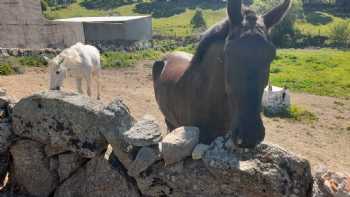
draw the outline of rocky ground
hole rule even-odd
[[[335,171],[350,172],[350,101],[336,98],[318,96],[300,93],[291,93],[292,103],[309,111],[315,114],[319,120],[312,123],[276,118],[264,118],[265,125],[267,129],[267,134],[266,141],[279,145],[308,159],[311,163],[312,167],[322,164],[327,165],[330,169]],[[107,103],[117,97],[121,97],[131,110],[132,115],[139,119],[146,113],[154,115],[164,130],[164,126],[162,116],[159,111],[153,96],[153,85],[151,79],[151,69],[150,62],[145,62],[132,68],[113,70],[104,70],[102,82],[102,102]],[[44,67],[43,69],[28,69],[25,75],[16,75],[0,77],[0,87],[7,89],[8,94],[18,99],[30,95],[35,92],[47,89],[48,80],[47,71]],[[65,84],[64,90],[75,90],[74,80],[68,79]]]

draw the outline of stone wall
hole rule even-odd
[[[42,15],[40,1],[38,0],[0,0],[0,48],[30,48],[34,49],[47,48],[64,48],[72,45],[80,41],[84,41],[84,31],[81,23],[66,23],[50,21],[46,20]]]
[[[149,197],[164,196],[182,197],[189,196],[208,197],[217,196],[250,197],[307,197],[350,196],[350,178],[336,176],[328,172],[323,172],[312,178],[309,162],[275,145],[267,144],[260,144],[256,148],[247,150],[235,148],[229,135],[220,137],[208,145],[198,143],[199,131],[197,127],[181,127],[164,136],[154,118],[148,115],[137,122],[130,114],[127,106],[119,99],[107,105],[78,94],[55,91],[38,93],[16,102],[5,96],[5,92],[0,90],[0,181],[5,181],[5,185],[0,191],[0,196],[42,196],[67,197],[86,196],[131,197],[145,196]]]
[[[150,16],[140,17],[135,19],[122,21],[121,23],[109,22],[82,22],[78,20],[66,21],[62,20],[50,21],[43,17],[40,2],[40,0],[0,0],[0,48],[28,48],[32,49],[51,48],[58,48],[62,49],[70,46],[78,42],[94,43],[98,42],[101,49],[109,48],[107,49],[117,50],[121,48],[134,48],[134,46],[138,46],[140,42],[146,42],[152,38],[152,19]],[[126,41],[121,46],[119,40]]]

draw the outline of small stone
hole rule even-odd
[[[13,103],[13,99],[7,96],[0,96],[0,108],[4,109],[8,109],[7,108],[10,103]]]
[[[137,176],[142,172],[144,171],[155,162],[160,159],[159,153],[158,153],[153,149],[149,147],[142,147],[138,152],[138,153],[135,159],[128,167],[128,174],[131,176]]]
[[[315,176],[314,193],[317,193],[317,195],[322,196],[346,197],[350,197],[350,176],[343,173],[333,172],[329,171],[327,168],[323,167],[319,167],[317,168],[316,169]]]
[[[170,133],[166,136],[165,137],[161,143],[161,153],[166,165],[172,164],[178,162],[191,155],[194,148],[198,143],[199,141],[199,136],[200,130],[196,127],[181,127],[176,129]]]
[[[147,146],[157,144],[161,141],[161,131],[159,125],[155,122],[155,118],[149,115],[145,115],[142,120],[138,121],[132,128],[122,134],[125,141],[130,144],[134,146]]]
[[[209,146],[204,144],[198,144],[194,149],[192,153],[192,158],[193,160],[197,160],[202,159],[203,156],[207,150],[208,150]]]
[[[6,96],[7,92],[6,89],[0,88],[0,95],[1,97]]]

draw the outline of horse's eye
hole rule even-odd
[[[60,75],[60,71],[56,71],[57,76],[59,73]]]

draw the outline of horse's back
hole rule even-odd
[[[83,64],[86,66],[88,66],[100,68],[100,54],[99,50],[95,47],[90,45],[85,45],[81,43],[74,44],[71,48],[77,51],[82,59]]]
[[[185,52],[181,52],[179,51],[177,52],[173,52],[166,55],[165,56],[163,60],[164,62],[164,67],[161,72],[159,78],[161,81],[165,82],[169,81],[176,82],[180,79],[188,68],[189,68],[193,55]]]

